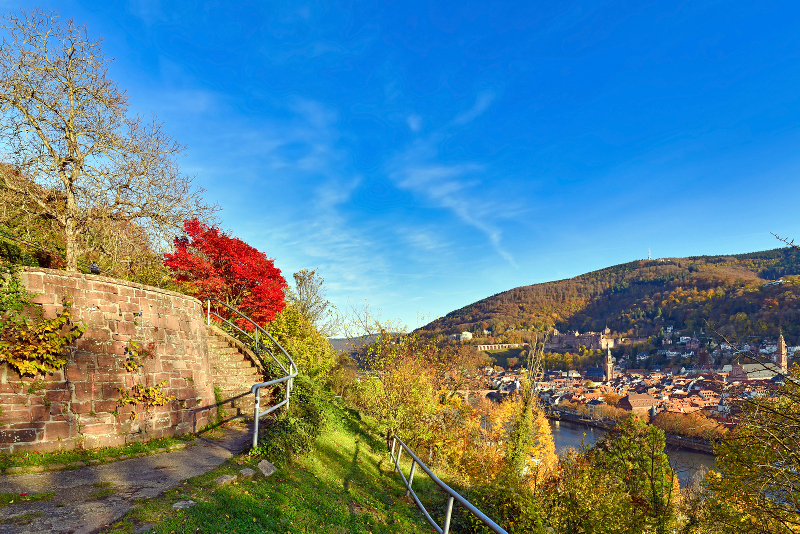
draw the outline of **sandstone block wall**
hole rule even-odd
[[[105,277],[38,268],[27,268],[22,277],[24,285],[38,295],[32,300],[41,306],[45,316],[52,317],[61,310],[63,297],[68,296],[73,303],[73,318],[87,324],[86,332],[70,349],[69,362],[65,369],[43,376],[22,378],[6,364],[0,365],[0,451],[68,449],[78,447],[116,446],[127,442],[196,431],[206,425],[216,412],[202,305],[197,299],[161,289]],[[145,411],[143,406],[118,408],[119,388],[129,388],[138,383],[150,386],[165,381],[164,391],[176,397],[166,405]],[[126,349],[132,348],[132,341],[149,354],[142,358],[144,369],[132,373],[125,369]],[[134,409],[138,415],[134,420],[130,417]]]

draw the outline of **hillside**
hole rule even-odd
[[[587,273],[570,279],[519,287],[489,297],[449,313],[425,326],[421,330],[451,333],[465,331],[480,332],[484,329],[491,330],[495,337],[524,338],[526,331],[556,328],[561,331],[600,331],[607,327],[614,331],[644,336],[657,333],[663,325],[671,325],[680,330],[699,331],[707,328],[706,321],[715,330],[737,338],[749,336],[776,336],[781,328],[789,343],[795,343],[800,335],[800,315],[797,310],[800,294],[800,251],[788,247],[774,250],[727,256],[706,256],[635,261]],[[766,286],[767,282],[783,278],[783,283]]]

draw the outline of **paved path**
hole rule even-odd
[[[52,500],[14,504],[0,508],[0,534],[49,533],[90,534],[118,519],[134,507],[137,500],[154,497],[179,485],[184,480],[209,472],[246,447],[251,435],[250,430],[242,425],[223,429],[218,439],[199,437],[188,447],[182,450],[129,459],[91,467],[37,474],[0,476],[0,493],[56,493]],[[103,498],[97,498],[96,494],[103,489],[103,483],[110,483],[114,492]]]

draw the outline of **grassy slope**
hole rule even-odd
[[[336,406],[331,409],[331,421],[311,452],[291,463],[276,463],[278,470],[272,477],[262,478],[259,473],[253,481],[241,480],[234,485],[217,487],[214,479],[224,474],[236,474],[245,467],[255,468],[258,461],[245,455],[232,459],[215,471],[188,481],[180,488],[146,502],[104,532],[130,533],[144,524],[155,523],[154,533],[186,532],[260,533],[275,532],[364,533],[433,532],[412,503],[403,497],[404,491],[398,475],[393,474],[385,445],[355,411]],[[172,504],[185,499],[194,499],[199,504],[186,510],[173,511]]]

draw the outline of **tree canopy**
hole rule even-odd
[[[175,253],[165,253],[164,263],[172,270],[176,282],[184,284],[200,299],[214,298],[238,309],[260,324],[267,324],[285,307],[284,290],[287,285],[280,271],[266,255],[253,247],[214,226],[209,226],[195,219],[184,222],[184,235],[175,239]]]

